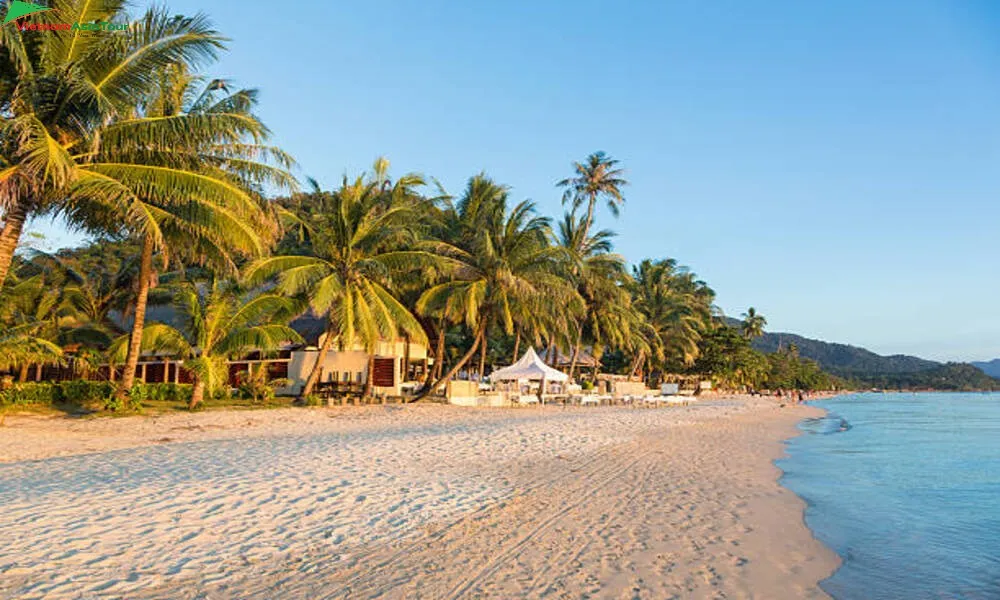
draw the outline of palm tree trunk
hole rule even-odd
[[[463,367],[474,354],[485,333],[485,324],[480,327],[471,347],[451,369],[446,375],[424,390],[421,394],[414,398],[413,402],[419,401],[430,395],[440,387],[440,385],[449,380]]]
[[[410,359],[410,338],[408,334],[404,334],[404,351],[403,364],[401,372],[400,381],[407,381],[409,371]]]
[[[580,239],[586,240],[593,222],[594,212],[597,198],[595,194],[591,194],[589,197],[587,216],[583,233],[583,237]]]
[[[133,386],[140,352],[152,273],[152,257],[154,241],[150,235],[145,235],[140,258],[140,267],[138,279],[139,286],[135,304],[134,321],[129,341],[129,346],[121,380],[115,396],[122,400],[129,392]]]
[[[363,391],[363,398],[369,398],[372,396],[374,373],[374,368],[375,354],[368,354],[367,374]]]
[[[516,333],[515,342],[513,352],[513,356],[511,362],[513,363],[517,361],[519,354],[519,350],[521,339],[521,333],[520,328],[517,328]]]
[[[196,377],[194,380],[192,391],[192,395],[188,406],[189,410],[193,410],[195,408],[203,401],[205,389],[205,382]]]
[[[29,366],[26,362],[25,364],[21,365],[19,371],[18,382],[23,383],[27,381]]]
[[[331,328],[327,327],[325,334],[325,338],[321,346],[315,363],[306,382],[301,394],[302,397],[310,395],[313,391],[320,377],[325,359],[331,348],[335,337]]]
[[[14,253],[18,245],[27,215],[26,211],[20,203],[16,203],[5,213],[3,229],[0,233],[0,288],[3,285],[11,265]]]
[[[430,380],[431,381],[439,379],[443,370],[445,345],[445,325],[442,319],[438,325],[438,334],[435,353],[435,362],[434,373]]]
[[[486,358],[487,344],[484,340],[480,347],[480,357],[478,369],[478,381],[482,383],[484,374]]]
[[[634,360],[630,369],[628,379],[630,382],[635,375],[639,367],[640,363],[644,356],[644,352],[640,351]]]
[[[582,323],[580,323],[578,327],[576,341],[574,347],[568,376],[570,381],[573,381],[575,370],[577,365],[582,339]]]

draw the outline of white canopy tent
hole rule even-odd
[[[519,390],[524,381],[540,380],[536,401],[533,396],[521,394],[518,401],[523,402],[529,401],[533,402],[538,401],[544,402],[544,396],[548,384],[554,382],[565,383],[568,379],[567,375],[545,364],[538,356],[531,346],[523,356],[512,365],[495,371],[491,374],[490,378],[494,383],[501,382],[516,382]]]
[[[567,375],[547,365],[539,358],[534,349],[530,347],[519,360],[510,366],[494,371],[490,376],[491,381],[495,382],[502,381],[539,380],[553,382],[564,382],[568,380]]]

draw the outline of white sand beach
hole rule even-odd
[[[798,421],[820,411],[806,406],[781,407],[771,399],[725,398],[680,409],[597,408],[465,409],[438,405],[230,411],[92,420],[11,416],[0,433],[0,598],[825,598],[816,583],[837,568],[838,558],[812,538],[802,519],[803,501],[776,483],[780,472],[773,464]]]

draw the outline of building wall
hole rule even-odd
[[[340,382],[344,381],[344,374],[348,372],[351,383],[363,383],[367,380],[369,355],[360,344],[351,349],[342,351],[331,350],[325,358],[320,378],[321,382],[335,381]],[[319,349],[303,349],[292,352],[288,370],[288,377],[292,383],[289,387],[279,389],[278,393],[284,395],[298,395],[302,390],[319,354]],[[372,392],[376,394],[401,395],[402,371],[400,363],[405,354],[405,341],[381,342],[375,348],[375,358],[392,358],[395,385],[391,387],[375,386]],[[428,348],[422,344],[410,343],[409,357],[411,361],[425,360],[428,356]],[[319,345],[324,341],[320,338]]]

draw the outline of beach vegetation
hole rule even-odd
[[[97,403],[114,410],[164,404],[277,404],[273,391],[282,385],[263,369],[246,371],[233,395],[225,361],[305,342],[288,324],[296,317],[320,320],[319,360],[310,368],[300,396],[312,403],[325,356],[335,349],[362,347],[369,356],[369,373],[380,341],[397,340],[426,345],[434,363],[416,399],[428,398],[455,376],[482,378],[493,368],[514,361],[530,346],[591,390],[600,371],[655,385],[675,377],[708,378],[723,389],[812,389],[846,385],[781,341],[765,350],[767,320],[751,306],[738,321],[724,318],[713,289],[674,257],[645,257],[631,264],[614,250],[615,232],[597,226],[599,206],[615,217],[624,209],[628,176],[621,162],[602,151],[570,164],[568,176],[557,180],[552,195],[561,194],[565,213],[555,221],[486,173],[476,174],[455,197],[432,178],[413,173],[392,177],[387,159],[377,159],[370,170],[327,190],[311,179],[301,192],[292,157],[271,142],[272,133],[258,116],[258,92],[205,74],[225,48],[225,38],[204,15],[182,16],[157,7],[131,17],[120,1],[65,1],[62,13],[78,23],[130,25],[112,36],[90,36],[81,28],[42,32],[10,26],[0,31],[0,372],[8,377],[6,404]],[[46,254],[27,247],[24,226],[29,218],[52,214],[91,236],[85,246]],[[140,356],[151,353],[183,364],[191,385],[136,383]],[[958,366],[945,365],[936,373],[906,381],[935,386],[987,385]],[[30,384],[47,368],[59,370],[67,384]],[[364,398],[372,397],[371,378],[365,378]]]

